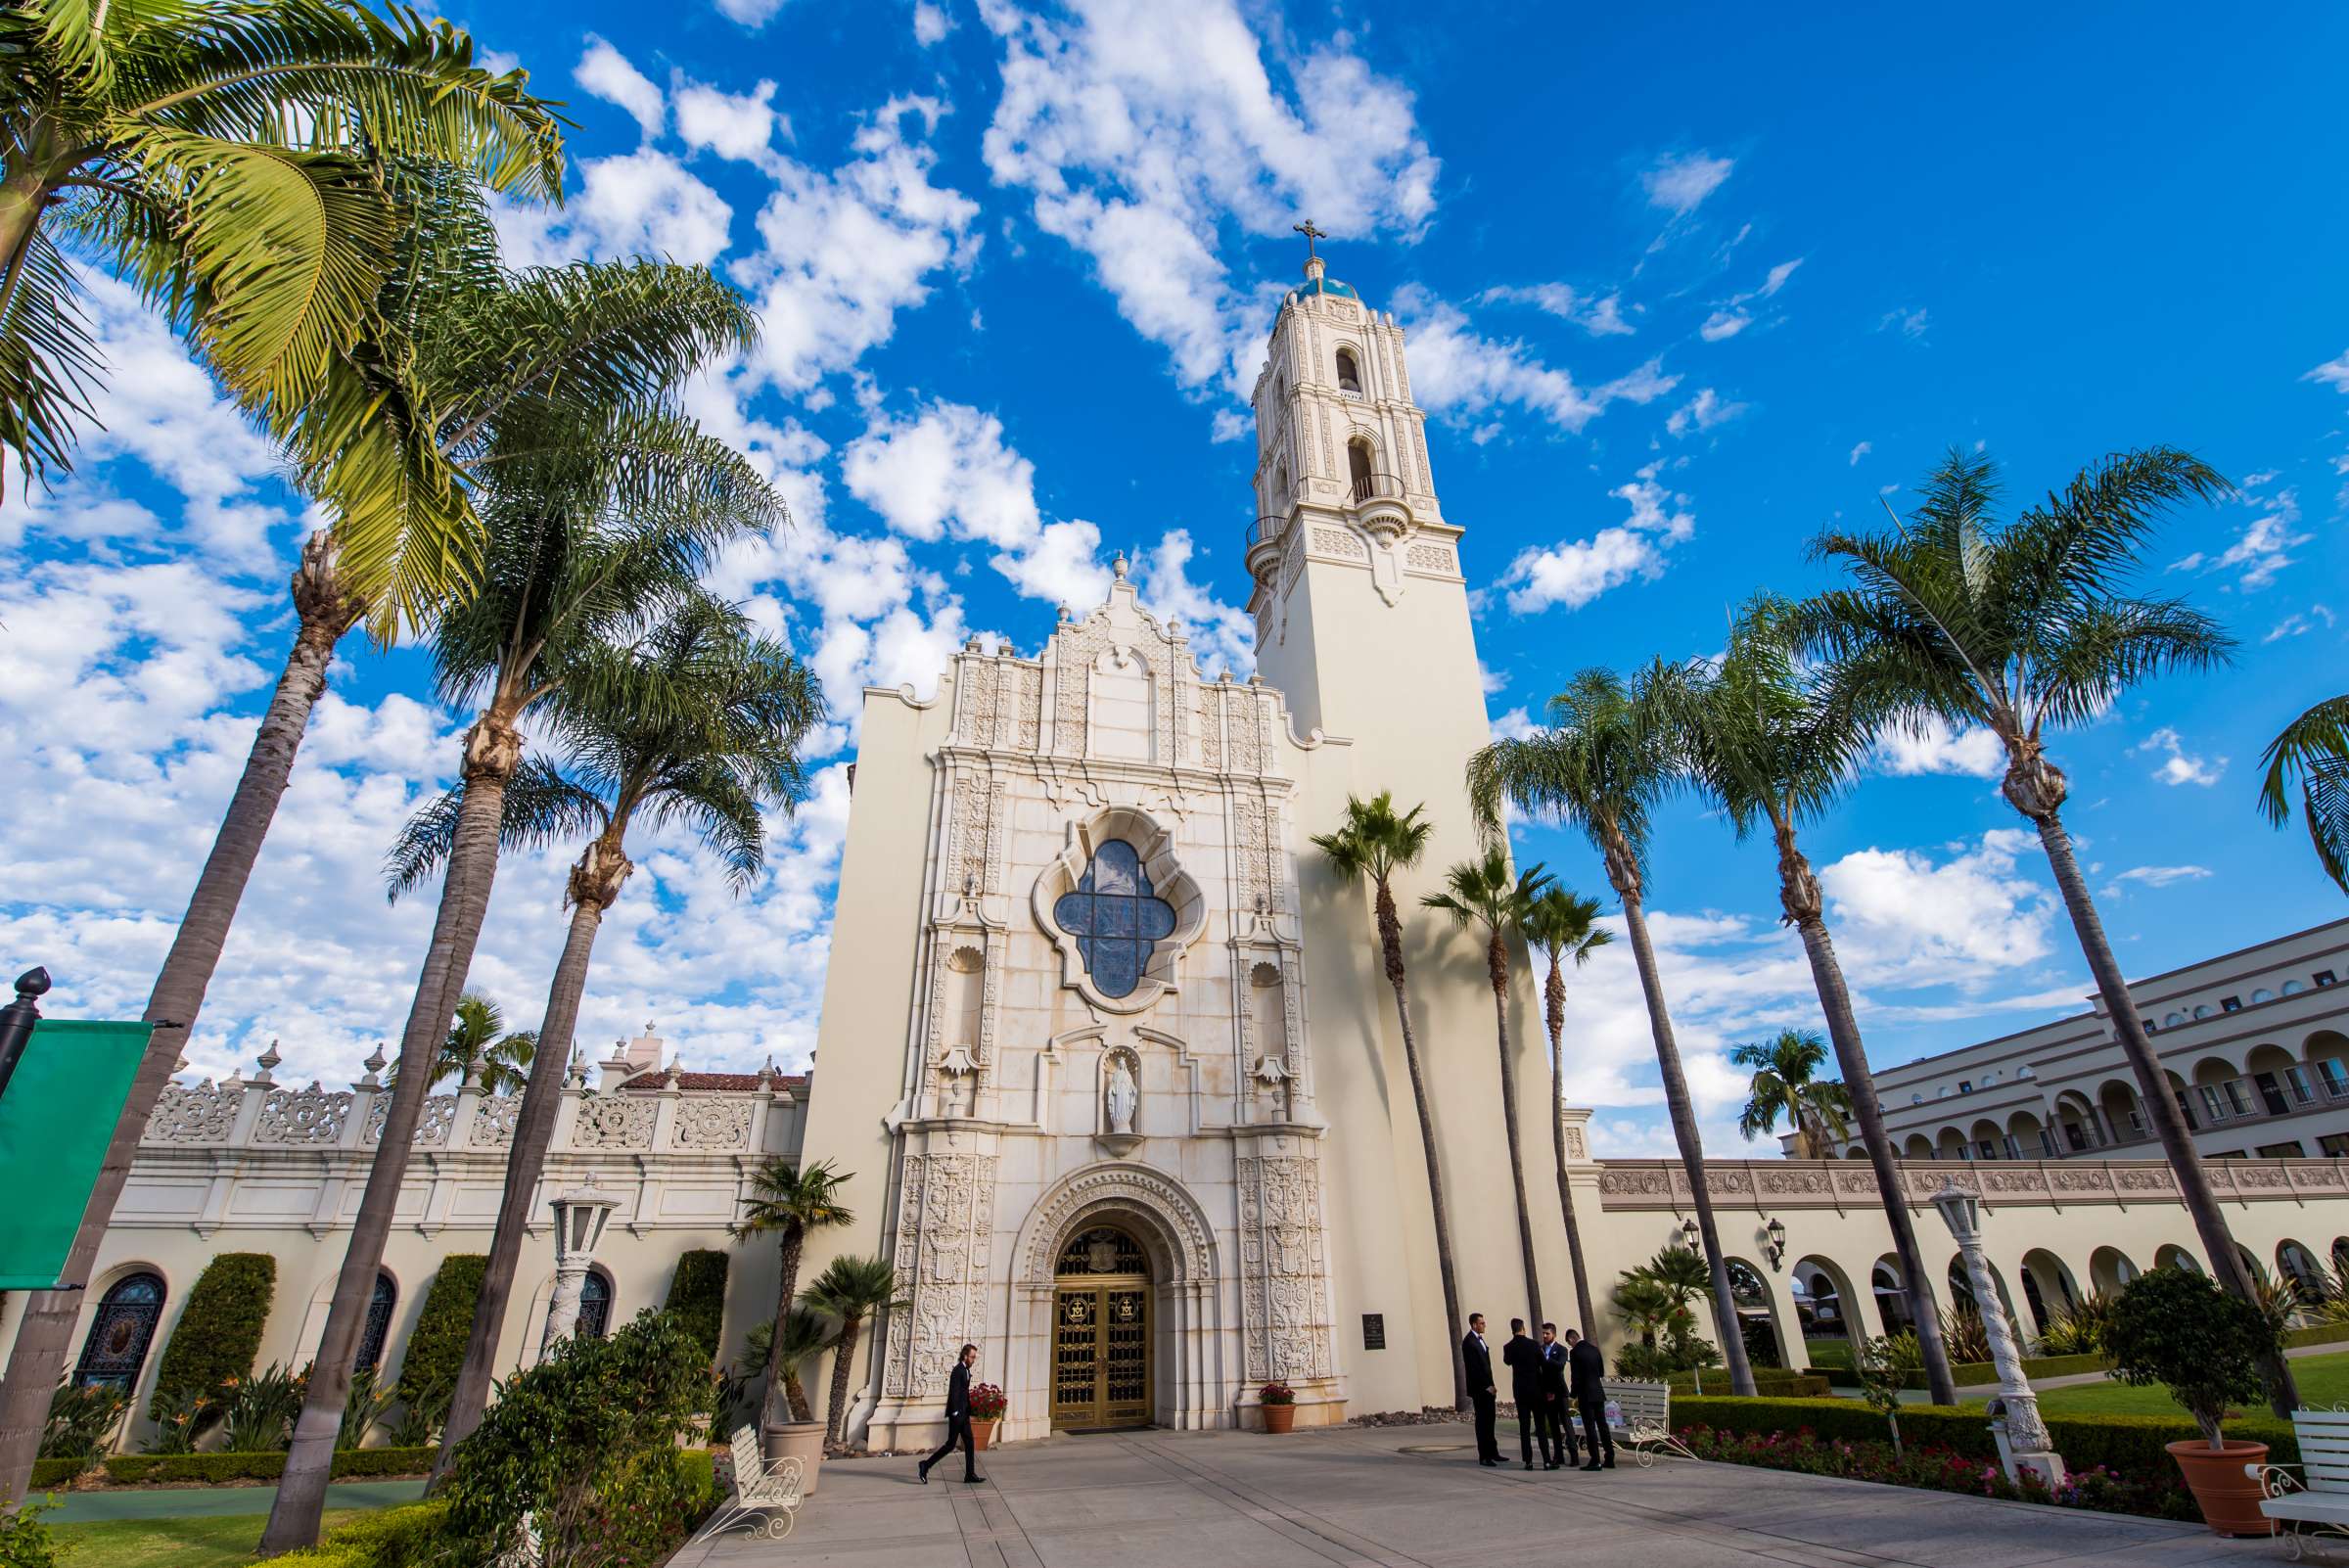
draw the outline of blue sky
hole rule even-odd
[[[1924,14],[1455,7],[681,0],[671,7],[475,5],[459,19],[573,107],[571,203],[503,218],[514,261],[658,252],[717,266],[760,308],[760,350],[693,392],[696,411],[753,451],[793,497],[796,531],[725,563],[722,584],[794,639],[836,700],[814,799],[775,835],[770,877],[739,904],[685,844],[653,846],[601,944],[581,1038],[598,1044],[652,1019],[698,1063],[804,1062],[813,1041],[858,686],[933,681],[948,648],[979,629],[1036,648],[1060,602],[1095,597],[1117,547],[1214,661],[1246,668],[1247,391],[1308,214],[1329,231],[1332,271],[1404,319],[1447,516],[1462,524],[1496,723],[1517,723],[1577,667],[1709,652],[1739,597],[1820,582],[1800,546],[1824,522],[1881,516],[1949,445],[1985,442],[2025,496],[2115,446],[2188,445],[2242,484],[2241,499],[2178,519],[2154,546],[2148,581],[2208,607],[2244,644],[2231,670],[2164,681],[2059,746],[2110,928],[2137,974],[2345,913],[2303,845],[2251,814],[2260,746],[2292,712],[2340,685],[2349,410],[2348,216],[2336,196],[2349,131],[2329,109],[2349,20],[2332,7],[1971,9],[1961,27]],[[285,649],[284,576],[311,517],[135,300],[93,282],[115,376],[71,484],[0,509],[0,538],[23,563],[0,597],[0,736],[21,765],[4,835],[6,952],[57,971],[59,1012],[136,1014]],[[340,1081],[403,1013],[430,908],[384,905],[374,866],[405,810],[445,779],[463,718],[432,706],[415,653],[346,644],[190,1054],[215,1074],[280,1038],[288,1076]],[[1847,809],[1813,833],[1878,1061],[1897,1061],[2075,1009],[2086,972],[1978,736],[1885,753]],[[1685,805],[1660,823],[1652,899],[1715,1148],[1735,1089],[1718,1049],[1814,1019],[1798,955],[1776,928],[1770,857]],[[1577,1097],[1599,1104],[1602,1149],[1662,1147],[1643,1025],[1625,965],[1610,955],[1579,988]],[[475,978],[531,1024],[559,940],[561,854],[509,864]],[[1539,829],[1520,845],[1580,888],[1602,891],[1588,850]]]

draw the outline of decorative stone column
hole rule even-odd
[[[2061,1456],[2052,1451],[2051,1442],[2023,1369],[2020,1352],[2010,1331],[2007,1315],[1981,1243],[1979,1201],[1947,1176],[1932,1201],[1958,1243],[1985,1328],[2000,1385],[1999,1397],[1991,1403],[1992,1429],[2006,1477],[2019,1483],[2021,1473],[2031,1473],[2051,1490],[2063,1482],[2066,1472]]]
[[[551,1199],[557,1258],[555,1281],[539,1352],[542,1360],[557,1342],[570,1337],[576,1327],[584,1280],[605,1227],[619,1198],[596,1187],[592,1176],[585,1185],[563,1192]]]

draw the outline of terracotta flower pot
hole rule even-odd
[[[1265,1428],[1267,1433],[1282,1434],[1292,1432],[1296,1407],[1292,1405],[1266,1405],[1261,1407],[1265,1421]]]
[[[973,1450],[980,1452],[988,1451],[999,1426],[1001,1417],[976,1418],[972,1423]]]
[[[2246,1471],[2246,1466],[2263,1464],[2270,1450],[2266,1444],[2228,1440],[2219,1451],[2200,1438],[2165,1445],[2177,1462],[2208,1527],[2221,1536],[2273,1536],[2275,1524],[2260,1512],[2261,1484]]]
[[[794,1455],[802,1461],[802,1496],[810,1496],[816,1491],[824,1450],[825,1424],[821,1421],[763,1426],[761,1433],[763,1454],[770,1462]]]

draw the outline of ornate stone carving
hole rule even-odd
[[[679,1099],[673,1126],[674,1146],[683,1149],[725,1151],[748,1148],[752,1110],[750,1101],[733,1097],[687,1095]]]
[[[998,688],[996,663],[990,658],[974,655],[960,659],[961,679],[957,696],[959,727],[964,744],[980,747],[993,747],[996,738]]]
[[[989,845],[990,837],[992,792],[989,778],[982,774],[964,773],[955,780],[946,892],[958,896],[989,891]]]
[[[1057,685],[1055,690],[1053,754],[1080,757],[1086,751],[1089,675],[1094,665],[1109,643],[1108,627],[1090,623],[1080,625],[1064,625],[1056,635]]]
[[[518,1094],[487,1096],[478,1102],[469,1140],[474,1147],[511,1148],[515,1137],[523,1097]]]
[[[161,1092],[143,1136],[143,1141],[179,1144],[225,1143],[231,1137],[243,1095],[242,1084],[214,1084],[207,1080],[192,1087],[169,1083]]]
[[[1273,874],[1267,821],[1269,808],[1263,800],[1243,798],[1234,801],[1235,859],[1239,881],[1237,905],[1242,914],[1259,910],[1268,913],[1279,906],[1278,889]]]
[[[649,1149],[656,1117],[656,1102],[642,1096],[616,1094],[587,1095],[580,1100],[574,1134],[574,1147],[584,1149]]]
[[[1343,529],[1321,527],[1313,530],[1312,544],[1316,552],[1348,560],[1364,561],[1368,559],[1367,548],[1359,537]]]
[[[1450,575],[1457,570],[1450,547],[1432,543],[1412,543],[1406,550],[1406,564],[1414,570]]]
[[[1041,707],[1041,671],[1039,667],[1022,663],[1011,666],[1011,677],[1006,683],[1013,719],[1013,731],[1019,749],[1030,752],[1036,751],[1039,743]]]
[[[440,1147],[446,1145],[454,1120],[456,1095],[432,1095],[425,1100],[411,1143],[411,1147]],[[376,1094],[363,1136],[364,1145],[371,1147],[379,1146],[393,1095],[389,1090]]]
[[[1331,1354],[1317,1159],[1309,1155],[1244,1156],[1235,1161],[1240,1202],[1241,1276],[1247,1380],[1316,1380],[1330,1376]]]
[[[304,1091],[274,1087],[266,1093],[253,1132],[254,1143],[296,1146],[324,1146],[340,1140],[354,1097],[349,1091],[326,1092],[314,1084]]]
[[[993,1155],[936,1153],[906,1156],[895,1265],[898,1297],[909,1306],[891,1314],[885,1378],[890,1394],[915,1399],[942,1390],[963,1343],[985,1339],[986,1284],[992,1242],[992,1216],[997,1161]]]
[[[1034,1286],[1049,1287],[1060,1244],[1080,1216],[1097,1209],[1120,1208],[1150,1220],[1169,1244],[1175,1275],[1167,1284],[1214,1280],[1215,1272],[1211,1233],[1194,1201],[1172,1181],[1140,1166],[1117,1164],[1092,1167],[1066,1181],[1033,1216],[1022,1278]]]
[[[1228,720],[1226,737],[1232,772],[1249,775],[1261,774],[1264,769],[1263,706],[1254,688],[1234,687],[1225,704]]]

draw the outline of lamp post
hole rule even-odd
[[[0,1009],[0,1094],[4,1091],[39,1019],[38,998],[51,989],[51,979],[45,968],[37,967],[17,978],[15,1000]]]
[[[555,1217],[556,1273],[540,1349],[541,1360],[560,1340],[570,1337],[576,1328],[584,1282],[596,1247],[619,1198],[597,1188],[591,1175],[586,1184],[558,1194],[549,1201]]]
[[[2067,1474],[2041,1416],[1981,1243],[1979,1199],[1958,1187],[1951,1176],[1931,1200],[1958,1243],[1982,1318],[2000,1387],[1999,1397],[1990,1404],[1991,1427],[2008,1480],[2019,1482],[2019,1472],[2035,1475],[2050,1490],[2061,1484]]]
[[[1765,1226],[1766,1251],[1773,1270],[1777,1272],[1781,1268],[1787,1245],[1787,1230],[1782,1221],[1773,1216]]]

